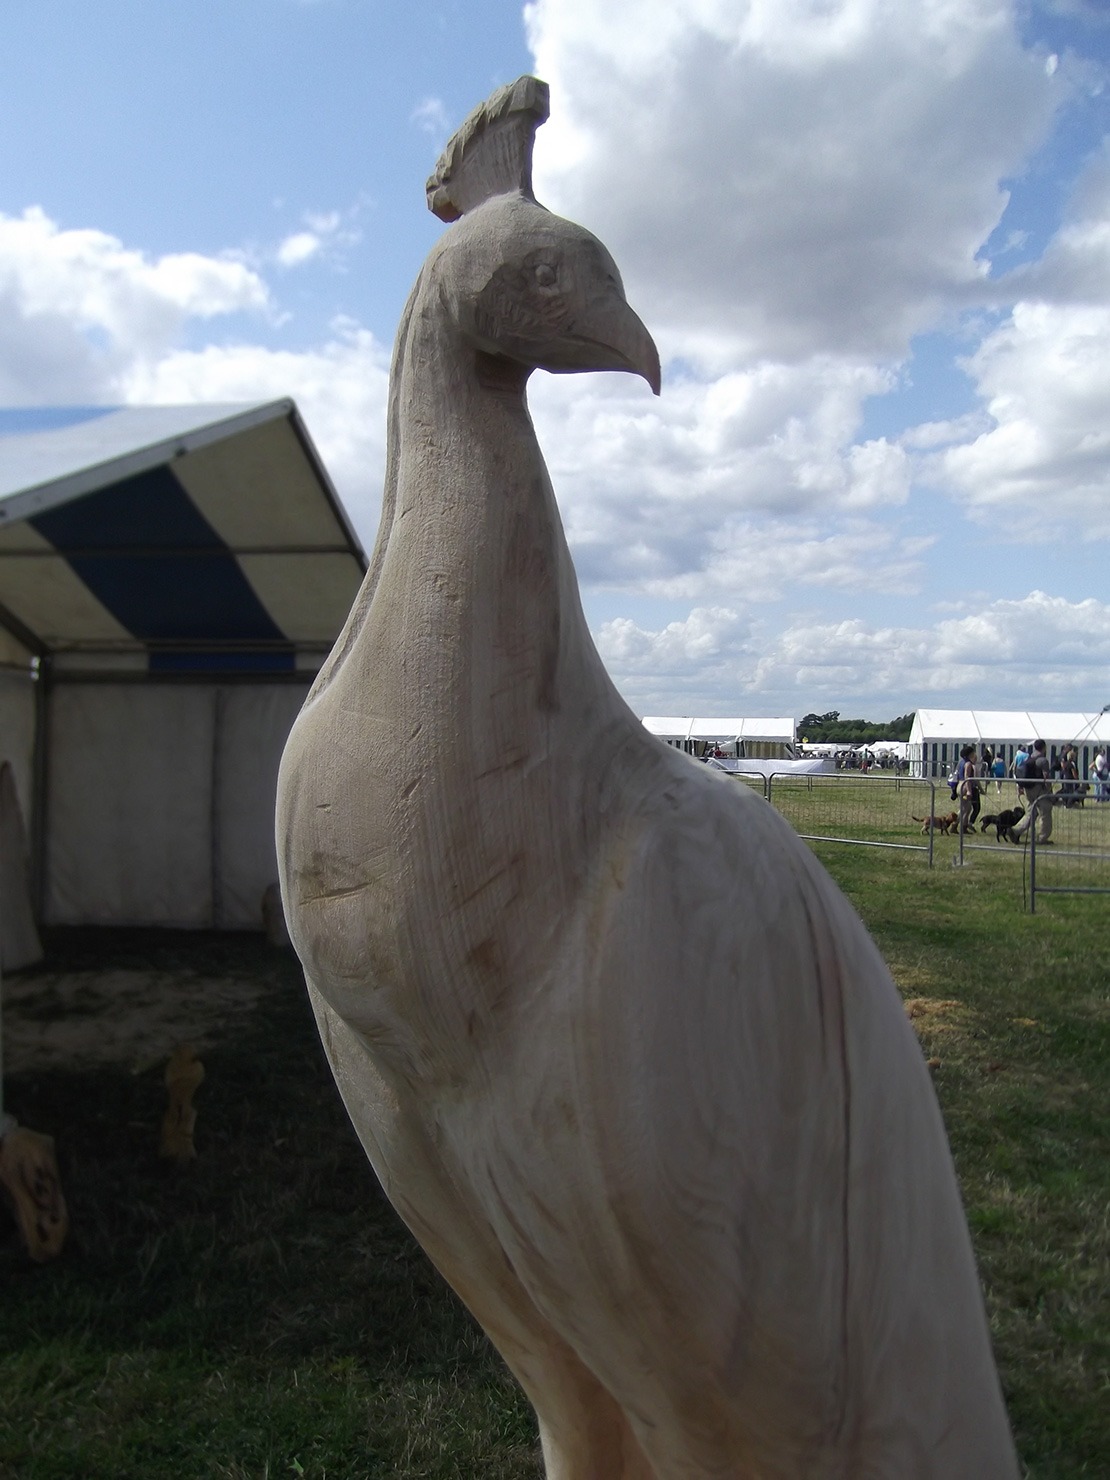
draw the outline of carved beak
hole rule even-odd
[[[650,334],[638,316],[621,298],[617,303],[617,312],[613,315],[614,323],[606,342],[622,363],[613,368],[623,368],[643,377],[657,397],[661,390],[661,368],[658,350]]]
[[[613,283],[591,300],[580,322],[561,337],[556,351],[541,362],[542,367],[554,373],[613,370],[630,372],[641,376],[647,381],[655,395],[660,395],[661,377],[659,354],[651,336],[638,316],[628,305],[618,287]]]

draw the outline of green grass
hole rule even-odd
[[[1110,1465],[1110,1136],[1110,932],[1106,897],[1061,895],[1039,903],[1035,917],[1024,912],[1008,854],[975,854],[967,867],[926,869],[912,856],[818,844],[817,851],[867,920],[904,995],[933,1071],[959,1174],[986,1293],[998,1361],[1020,1452],[1035,1480],[1107,1475]]]
[[[155,1156],[164,1095],[159,1070],[11,1076],[6,1102],[23,1123],[55,1134],[73,1228],[65,1254],[54,1266],[29,1265],[11,1225],[0,1224],[0,1476],[31,1480],[270,1477],[533,1480],[540,1472],[532,1413],[483,1337],[407,1236],[378,1190],[329,1079],[294,962],[253,938],[59,932],[48,941],[55,968],[144,967],[252,977],[267,989],[233,1041],[203,1053],[208,1076],[197,1097],[199,1161],[179,1172]],[[976,853],[966,869],[926,868],[919,854],[814,845],[871,926],[907,999],[934,1074],[960,1174],[1017,1443],[1032,1480],[1106,1475],[1110,1453],[1110,1216],[1108,1123],[1110,936],[1105,898],[1059,895],[1024,914],[1013,857]]]

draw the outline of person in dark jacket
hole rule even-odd
[[[1053,803],[1051,773],[1044,739],[1039,739],[1034,742],[1029,758],[1026,763],[1022,787],[1027,805],[1026,814],[1010,833],[1011,841],[1018,842],[1029,830],[1035,818],[1039,820],[1036,838],[1038,845],[1051,843]]]

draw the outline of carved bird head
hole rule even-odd
[[[557,373],[624,369],[643,376],[657,395],[660,389],[659,356],[650,334],[625,299],[619,272],[606,248],[591,233],[520,196],[497,197],[468,214],[454,227],[437,264],[442,300],[463,335],[481,352]]]
[[[447,146],[427,187],[429,207],[442,219],[456,223],[429,262],[442,305],[463,335],[483,354],[558,373],[594,370],[626,370],[643,376],[658,395],[660,387],[659,356],[651,336],[627,302],[614,260],[599,240],[583,228],[551,213],[534,200],[531,189],[531,155],[535,130],[547,115],[547,87],[527,76],[502,89],[473,112]]]

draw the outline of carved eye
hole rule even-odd
[[[553,287],[557,280],[557,275],[555,270],[550,264],[542,262],[534,267],[534,279],[539,287]]]

